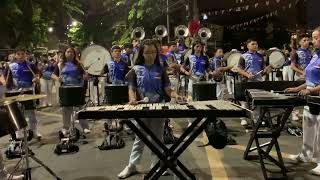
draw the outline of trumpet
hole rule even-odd
[[[141,27],[137,27],[132,31],[131,36],[131,38],[136,40],[140,40],[140,41],[144,39],[145,37],[145,32],[143,28]]]

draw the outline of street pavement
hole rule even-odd
[[[91,133],[87,137],[88,144],[79,144],[80,150],[78,153],[58,156],[53,152],[56,145],[59,141],[58,136],[58,132],[62,125],[62,116],[59,107],[43,108],[36,113],[40,124],[39,130],[43,136],[41,143],[34,140],[30,143],[32,150],[38,158],[55,172],[58,176],[64,180],[113,180],[118,179],[117,175],[127,164],[133,141],[133,136],[124,136],[126,145],[123,149],[102,151],[97,148],[104,138],[103,127],[104,120],[90,122]],[[218,150],[214,149],[210,146],[204,147],[197,147],[207,143],[207,138],[202,134],[192,143],[179,159],[195,174],[196,178],[200,180],[223,179],[236,179],[255,180],[263,179],[261,168],[258,161],[247,161],[243,159],[243,153],[251,133],[246,133],[244,128],[240,126],[240,119],[224,119],[227,125],[238,144],[239,145],[228,146],[222,150]],[[301,179],[314,180],[320,178],[309,174],[308,171],[317,165],[313,163],[295,164],[287,158],[291,154],[295,154],[299,152],[302,142],[302,138],[291,136],[284,132],[279,141],[288,173],[289,179],[299,180]],[[32,171],[32,180],[48,180],[55,179],[48,172],[33,161],[31,162]],[[141,174],[128,178],[130,180],[141,180],[144,174],[149,170],[150,162],[150,151],[146,147],[140,169]],[[179,136],[187,125],[186,119],[175,119],[173,122],[175,135]],[[268,163],[267,167],[273,172],[269,174],[272,177],[280,177],[279,169]],[[3,153],[8,145],[9,136],[5,136],[0,139],[0,146]],[[11,160],[5,159],[5,164],[10,172],[19,159]],[[162,176],[160,180],[173,180],[178,179],[172,174],[168,176]]]

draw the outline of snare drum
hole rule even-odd
[[[205,81],[199,81],[201,82],[193,83],[193,100],[196,101],[214,100],[218,99],[217,98],[216,93],[216,83],[209,82]]]
[[[17,102],[5,102],[3,106],[1,107],[0,108],[0,119],[1,123],[0,130],[0,137],[7,135],[23,128],[27,127],[27,122],[21,110],[20,110]]]
[[[110,105],[117,104],[124,104],[128,103],[129,99],[128,96],[128,86],[124,84],[121,85],[109,84],[105,86],[105,103]]]
[[[11,97],[20,95],[25,94],[31,94],[32,96],[33,92],[33,89],[31,88],[25,88],[27,89],[12,90],[6,91],[5,94],[6,97]],[[23,105],[25,110],[32,110],[36,108],[35,101],[33,100],[29,100],[31,101],[25,101],[20,103]]]
[[[81,106],[85,104],[85,95],[86,91],[84,87],[82,86],[60,86],[59,89],[59,101],[61,106]]]

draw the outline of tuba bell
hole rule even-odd
[[[189,31],[187,27],[188,26],[182,25],[178,25],[180,26],[176,27],[175,32],[175,36],[179,38],[185,38],[189,35]]]
[[[207,41],[207,40],[211,38],[212,34],[211,30],[209,28],[203,27],[204,28],[200,28],[198,32],[198,36],[200,37],[202,42],[206,43]]]
[[[155,35],[160,39],[161,39],[167,36],[168,34],[167,28],[163,25],[158,25],[155,29]]]
[[[145,37],[145,32],[143,28],[141,27],[137,27],[132,31],[131,36],[131,38],[136,40],[140,40],[140,41],[144,39]]]

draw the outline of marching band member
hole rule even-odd
[[[168,66],[167,60],[168,62],[167,56],[163,54],[161,45],[161,41],[157,39],[153,39],[153,40],[156,44],[158,51],[159,55],[159,59],[160,63],[163,68],[167,68]]]
[[[192,52],[187,63],[186,61],[183,67],[182,65],[180,69],[182,71],[181,72],[189,76],[188,93],[188,99],[192,99],[193,87],[193,83],[197,82],[198,81],[206,80],[206,71],[208,70],[209,64],[208,58],[204,53],[203,48],[204,44],[200,41],[195,41],[193,44],[192,48]],[[185,68],[189,66],[191,68]]]
[[[223,55],[223,50],[222,48],[218,48],[214,50],[214,57],[209,62],[210,66],[210,70],[209,74],[213,76],[212,80],[217,84],[216,91],[216,93],[217,99],[222,100],[224,97],[224,91],[225,87],[224,80],[224,73],[232,68],[228,67],[225,67],[224,63],[222,59],[224,54]],[[215,81],[216,78],[214,77],[220,78],[221,76],[221,81]]]
[[[42,99],[41,102],[42,102],[42,106],[46,107],[47,106],[52,106],[53,99],[52,92],[52,91],[54,84],[53,79],[52,81],[51,77],[54,71],[56,61],[52,58],[50,56],[48,60],[45,60],[44,65],[42,71],[42,75],[40,80],[41,86],[41,91],[42,93],[47,95],[47,97]]]
[[[115,45],[111,48],[111,52],[112,60],[105,65],[104,68],[104,74],[108,74],[108,78],[110,83],[113,84],[125,84],[125,76],[129,70],[127,62],[124,61],[121,57],[121,50],[120,46],[116,45]]]
[[[133,66],[133,64],[131,64],[133,59],[133,45],[129,43],[125,43],[127,44],[124,44],[124,51],[125,51],[122,55],[121,53],[121,58],[127,63],[129,67]]]
[[[164,102],[165,96],[178,96],[171,92],[169,79],[165,69],[160,65],[159,56],[158,50],[155,42],[151,40],[145,40],[140,47],[136,64],[129,72],[126,76],[128,81],[129,87],[129,103],[133,105],[137,104],[137,101],[143,99],[144,97],[148,97],[150,103],[159,103]],[[129,161],[129,163],[122,172],[118,174],[118,177],[122,179],[126,178],[136,173],[137,173],[137,165],[139,165],[142,156],[143,150],[145,145],[144,144],[139,137],[136,136],[132,149]],[[159,118],[147,119],[141,119],[150,130],[154,132],[157,137],[161,140],[163,140],[162,137],[164,129],[164,119]],[[157,161],[156,156],[152,152],[151,165],[151,169]]]
[[[11,175],[7,173],[6,168],[5,170],[4,162],[1,150],[0,153],[0,180],[22,180],[24,177],[24,175],[16,175],[18,176],[12,175],[14,176],[10,177]],[[0,74],[0,97],[1,99],[4,98],[4,91],[6,83],[4,75],[3,75],[1,71]]]
[[[305,106],[303,113],[303,139],[302,148],[301,152],[297,155],[291,156],[290,158],[296,161],[301,162],[309,162],[314,161],[317,163],[317,167],[311,170],[310,173],[320,176],[320,117],[319,113],[313,114],[310,110],[309,106]],[[301,73],[305,75],[306,83],[298,87],[293,88],[289,88],[285,91],[290,92],[297,92],[302,95],[307,95],[316,93],[319,94],[320,90],[320,27],[317,27],[312,34],[314,47],[317,49],[310,62],[303,73]]]
[[[180,71],[188,76],[189,76],[188,90],[188,101],[192,100],[193,92],[193,83],[197,83],[195,82],[200,81],[206,80],[206,72],[209,68],[209,62],[208,57],[204,54],[203,43],[200,41],[195,41],[192,46],[192,52],[190,56],[186,61],[182,67],[181,65]],[[192,125],[191,124],[191,122],[189,118],[188,120],[188,126]]]
[[[296,81],[301,80],[299,81],[304,81],[305,79],[305,69],[308,65],[312,57],[311,51],[308,49],[309,45],[309,39],[307,35],[304,35],[300,36],[299,44],[300,48],[297,49],[299,50],[293,50],[290,57],[291,61],[291,67],[294,72],[295,72],[294,79]],[[299,119],[299,112],[300,111],[296,110],[292,112],[292,121],[298,121]]]
[[[170,81],[172,90],[178,93],[179,87],[179,76],[180,66],[176,58],[177,44],[176,42],[171,42],[168,44],[169,48],[169,52],[168,50],[166,57],[167,55],[167,63],[168,65],[167,72],[169,76]]]
[[[283,80],[286,81],[293,81],[293,71],[290,66],[291,62],[290,56],[291,50],[291,49],[286,43],[284,46],[283,53],[285,54],[286,58],[285,65],[284,63],[283,70]]]
[[[34,92],[34,83],[38,82],[39,80],[38,70],[36,66],[30,62],[26,60],[26,50],[22,48],[20,48],[16,50],[15,55],[15,60],[11,61],[8,68],[5,70],[4,75],[5,75],[8,82],[6,82],[7,86],[7,89],[13,90],[14,89],[23,89],[21,90],[28,89],[32,89]],[[38,123],[35,113],[35,104],[33,108],[29,107],[25,109],[25,116],[28,120],[29,126],[30,129],[37,138],[41,138],[41,134],[38,131],[37,127]],[[16,137],[20,140],[23,136],[23,134],[20,130],[16,132]]]
[[[263,76],[264,74],[268,74],[271,70],[271,68],[269,67],[265,67],[263,56],[261,54],[257,53],[258,48],[258,44],[256,40],[252,39],[248,39],[247,41],[247,45],[248,51],[242,55],[242,57],[239,63],[239,68],[237,68],[238,72],[242,76],[242,81],[254,82],[263,81]],[[254,113],[254,120],[256,120],[259,115],[259,111],[257,107]],[[246,127],[247,123],[246,119],[242,118],[241,121],[241,125]],[[245,102],[241,103],[243,107],[248,107],[248,104]]]
[[[299,42],[299,46],[300,46],[297,50],[293,50],[291,54],[291,67],[295,73],[294,80],[296,81],[305,79],[305,69],[308,65],[312,57],[312,54],[310,50],[308,49],[309,45],[309,39],[307,35],[302,35],[300,38]]]
[[[55,69],[52,75],[52,79],[53,79],[59,82],[64,86],[71,86],[75,85],[79,86],[83,86],[84,80],[85,79],[87,75],[84,69],[79,61],[76,56],[76,52],[74,48],[69,47],[65,51],[62,56],[61,62],[55,66]],[[68,134],[71,123],[72,114],[73,110],[74,107],[62,107],[63,124],[63,128],[62,131],[64,135]],[[80,124],[83,129],[84,133],[90,133],[88,122],[87,120],[79,120]]]

